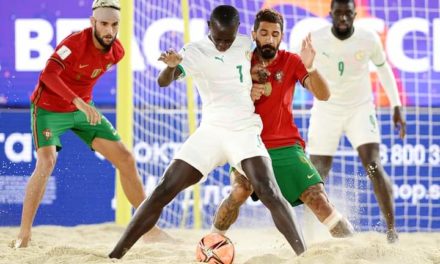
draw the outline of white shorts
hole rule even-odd
[[[353,148],[356,149],[363,144],[372,143],[380,143],[380,133],[374,106],[371,102],[346,111],[337,113],[316,108],[312,108],[311,112],[310,123],[308,131],[308,140],[307,149],[309,154],[314,155],[318,155],[333,156],[338,147],[341,136],[345,133]]]
[[[216,126],[205,125],[201,125],[186,141],[177,153],[174,158],[182,160],[186,162],[201,172],[205,178],[213,169],[226,163],[227,162],[245,176],[241,166],[241,161],[248,158],[259,156],[270,157],[260,137],[261,129],[259,126],[254,126],[244,129],[235,131]]]

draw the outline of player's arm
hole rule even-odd
[[[300,53],[301,60],[304,65],[307,69],[308,75],[303,81],[303,86],[309,90],[313,95],[315,97],[319,100],[325,101],[329,99],[330,95],[330,90],[326,81],[316,68],[313,68],[313,63],[316,51],[314,49],[312,45],[311,36],[309,33],[308,35],[302,42],[302,47]]]
[[[382,86],[383,86],[388,98],[393,109],[393,122],[396,129],[400,128],[400,137],[404,139],[406,132],[406,124],[401,110],[402,108],[401,102],[399,96],[398,90],[395,78],[393,73],[389,64],[385,60],[385,62],[377,66],[377,73],[381,82]]]
[[[75,105],[78,109],[86,114],[87,119],[90,124],[94,125],[101,122],[100,115],[96,109],[85,102],[68,87],[61,78],[60,75],[64,69],[62,64],[53,59],[49,59],[47,64],[41,75],[41,80],[46,86],[50,90],[54,92],[63,98],[67,101]]]
[[[371,58],[372,62],[377,66],[377,72],[378,76],[393,109],[393,122],[396,129],[400,129],[400,137],[404,139],[406,132],[406,123],[403,115],[401,110],[402,106],[400,99],[396,81],[393,73],[389,64],[386,59],[385,53],[379,38],[375,33],[374,38],[375,50]]]
[[[158,83],[160,87],[165,87],[172,83],[175,79],[176,81],[182,73],[181,69],[178,66],[181,61],[182,61],[182,57],[180,54],[173,50],[168,50],[168,51],[161,53],[161,54],[158,60],[164,62],[167,66],[165,69],[160,72],[158,79]]]
[[[307,68],[308,70],[308,77],[306,77],[303,83],[304,87],[308,89],[313,95],[313,96],[319,100],[323,101],[327,101],[330,97],[330,91],[327,83],[317,69],[311,69]]]

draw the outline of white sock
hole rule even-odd
[[[334,210],[323,222],[323,224],[327,226],[328,230],[332,230],[343,218],[343,216],[336,210]]]

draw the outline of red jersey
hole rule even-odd
[[[279,50],[275,59],[266,68],[270,73],[269,80],[272,86],[272,90],[269,96],[262,95],[260,99],[255,102],[256,113],[260,115],[263,123],[263,128],[261,136],[265,145],[268,149],[301,144],[305,149],[305,143],[300,134],[298,129],[293,120],[292,103],[296,81],[300,81],[301,85],[308,75],[307,71],[299,56],[284,50]],[[254,53],[252,60],[252,65],[258,64],[258,56]]]
[[[56,47],[55,52],[51,55],[45,68],[40,75],[38,82],[32,94],[31,99],[32,103],[48,111],[61,112],[70,112],[78,110],[71,102],[76,97],[80,97],[87,103],[91,101],[93,88],[98,79],[113,65],[119,62],[124,55],[124,50],[120,42],[117,38],[108,52],[103,52],[94,46],[93,39],[93,33],[92,28],[88,28],[79,32],[71,34],[66,38]],[[55,66],[53,62],[59,63]],[[54,65],[57,69],[53,71]]]

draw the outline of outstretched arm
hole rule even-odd
[[[158,79],[158,83],[160,87],[165,87],[169,85],[173,81],[177,79],[181,74],[181,70],[177,67],[182,60],[182,56],[180,54],[173,50],[168,50],[168,51],[161,53],[161,54],[158,60],[163,62],[168,66],[163,70],[160,72]]]
[[[319,100],[325,101],[329,99],[330,95],[330,91],[328,85],[326,81],[322,76],[317,69],[313,67],[313,63],[315,55],[315,51],[312,45],[310,32],[307,37],[302,41],[302,46],[300,54],[301,59],[309,74],[309,77],[305,79],[303,84],[313,95],[315,97]]]
[[[400,138],[404,139],[406,132],[406,123],[403,115],[401,112],[401,103],[398,92],[396,81],[389,65],[386,61],[382,65],[377,65],[377,72],[380,80],[388,97],[394,112],[393,115],[393,120],[395,128],[400,130]]]

